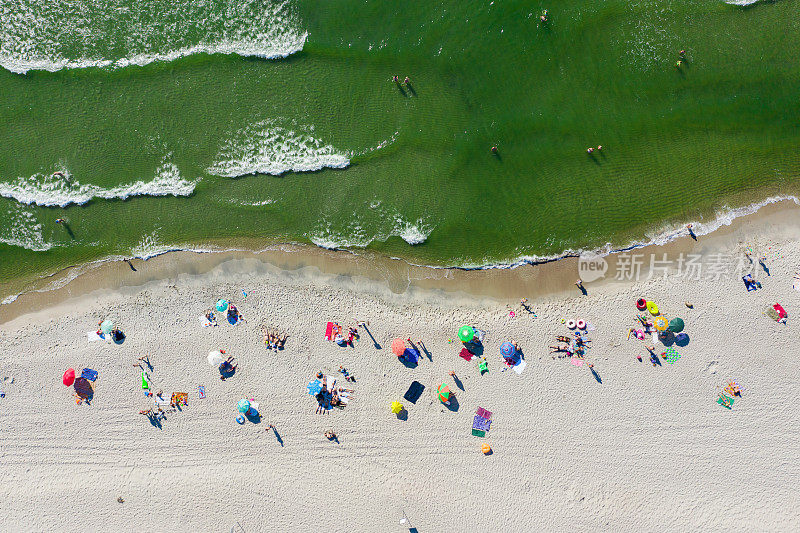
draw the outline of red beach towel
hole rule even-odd
[[[466,348],[462,348],[461,352],[458,355],[467,361],[471,361],[471,360],[474,355]]]
[[[333,328],[334,325],[333,322],[328,322],[326,327],[325,338],[330,341],[332,340],[332,336]]]

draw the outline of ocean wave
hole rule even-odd
[[[65,170],[55,174],[35,174],[27,178],[21,177],[11,183],[0,183],[0,196],[13,199],[20,203],[29,205],[66,207],[71,204],[82,205],[94,199],[125,199],[136,196],[188,196],[192,194],[199,180],[189,181],[182,178],[178,169],[173,163],[165,162],[155,170],[155,179],[149,182],[139,181],[110,188],[105,188],[89,184],[80,184]]]
[[[761,0],[724,0],[725,2],[726,3],[731,5],[746,6],[754,4],[760,1]]]
[[[312,136],[313,127],[297,127],[299,133],[280,125],[276,121],[266,120],[252,125],[238,131],[224,142],[215,161],[207,170],[210,174],[225,177],[238,177],[251,174],[265,174],[278,175],[288,172],[306,172],[319,170],[323,168],[346,168],[350,162],[348,156],[337,152],[335,148],[326,144]]]
[[[13,246],[17,246],[34,251],[45,251],[52,248],[52,244],[45,241],[43,237],[41,225],[33,214],[28,210],[18,205],[13,205],[7,212],[8,218],[8,222],[4,224],[0,236],[0,242]]]
[[[378,230],[372,235],[367,234],[366,230],[357,222],[352,222],[342,231],[335,231],[330,223],[325,222],[315,231],[306,235],[309,240],[318,247],[329,249],[352,248],[364,248],[374,241],[384,241],[393,236],[399,237],[412,246],[424,243],[433,230],[433,226],[420,219],[412,222],[399,215],[395,215],[392,220],[392,226],[387,230]]]
[[[121,68],[131,65],[143,65],[157,61],[170,61],[184,56],[201,53],[215,53],[262,57],[270,59],[284,57],[302,50],[308,34],[298,29],[289,2],[273,0],[205,0],[182,2],[171,0],[141,0],[132,3],[121,0],[18,0],[0,3],[0,65],[10,71],[23,74],[31,70],[57,71],[63,69],[95,67]]]

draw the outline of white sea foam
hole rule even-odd
[[[754,4],[760,1],[761,0],[723,0],[728,4],[742,6],[746,6]]]
[[[31,211],[19,205],[12,205],[7,212],[8,222],[4,224],[0,233],[0,242],[13,246],[17,246],[34,251],[45,251],[51,248],[53,244],[45,242],[42,233],[42,226]]]
[[[210,0],[188,1],[164,0],[139,0],[132,2],[121,0],[19,0],[12,2],[0,2],[0,66],[16,73],[25,73],[31,70],[57,71],[66,68],[109,67],[120,68],[132,65],[143,65],[156,61],[169,61],[184,56],[201,53],[216,53],[273,58],[285,57],[302,50],[308,34],[298,29],[289,2],[276,0]]]
[[[250,202],[244,201],[234,201],[237,205],[244,206],[259,207],[269,205],[275,202],[271,198],[266,200]]]
[[[17,300],[21,293],[16,293],[18,294],[11,295],[5,298],[1,301],[0,300],[0,305],[6,305],[12,303]]]
[[[306,235],[313,244],[326,249],[355,248],[364,248],[374,241],[384,241],[393,236],[400,237],[410,245],[417,245],[425,242],[432,231],[434,227],[421,219],[412,222],[397,214],[392,217],[385,216],[378,222],[378,226],[371,235],[357,222],[351,222],[341,231],[335,230],[329,222],[322,222],[317,230]],[[388,221],[389,227],[385,226]]]
[[[326,167],[333,168],[346,168],[349,164],[349,158],[335,149],[312,136],[313,127],[295,127],[296,131],[280,125],[275,121],[268,120],[254,124],[236,132],[225,141],[215,161],[207,170],[211,174],[224,177],[236,177],[252,174],[264,174],[279,175],[289,171],[298,172],[316,171]]]
[[[35,174],[26,178],[21,177],[11,183],[0,183],[0,196],[11,198],[22,204],[44,206],[57,206],[64,207],[71,204],[82,205],[94,199],[125,199],[136,196],[188,196],[192,194],[199,180],[189,181],[182,178],[177,167],[172,162],[165,162],[155,170],[155,178],[151,181],[139,181],[110,188],[106,188],[89,184],[81,184],[65,171],[63,176],[51,174]]]

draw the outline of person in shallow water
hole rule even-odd
[[[399,83],[399,77],[398,75],[394,75],[392,79],[393,82],[395,83]]]
[[[546,22],[548,21],[548,14],[547,10],[544,10],[540,17],[541,22],[545,23]]]
[[[407,85],[410,84],[410,79],[407,75],[404,79],[404,83]]]

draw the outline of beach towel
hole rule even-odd
[[[720,395],[720,397],[716,400],[718,404],[730,410],[734,402],[734,399],[724,395]]]
[[[489,431],[491,424],[491,420],[480,416],[476,414],[473,419],[473,423],[472,428],[483,431]]]
[[[349,393],[345,392],[346,391],[342,391],[338,393],[339,399],[341,403],[346,405],[349,401],[350,400]]]
[[[198,385],[198,395],[200,399],[205,399],[206,395],[205,388],[203,385]]]
[[[326,340],[331,341],[333,340],[332,331],[333,333],[333,326],[334,326],[333,322],[327,322],[325,336]]]
[[[103,334],[99,334],[95,331],[89,331],[91,332],[87,332],[87,334],[88,342],[99,341],[104,341],[108,342],[108,340]]]
[[[459,354],[458,355],[467,361],[471,361],[471,360],[474,356],[475,355],[466,348],[462,348]]]
[[[215,325],[204,315],[202,315],[198,317],[202,327],[209,327]]]
[[[571,358],[571,362],[574,366],[579,367],[581,367],[583,364],[583,360],[579,358],[575,357],[573,357]]]
[[[322,389],[322,385],[321,380],[317,379],[310,382],[307,387],[308,393],[312,396],[316,396]]]
[[[415,404],[420,397],[425,388],[426,387],[417,381],[413,381],[409,388],[403,397],[408,401]]]
[[[471,431],[472,435],[474,436],[485,437],[486,432],[482,430],[478,430],[473,428]]]
[[[511,368],[518,374],[521,374],[524,370],[527,365],[526,361],[522,360],[517,364]]]
[[[491,419],[492,417],[492,412],[489,411],[479,406],[476,410],[476,415],[480,416],[487,419]]]
[[[155,406],[171,406],[171,400],[169,400],[165,398],[160,398],[156,396],[153,397]]]
[[[175,405],[181,405],[188,406],[188,393],[180,392],[172,392],[171,403]]]
[[[84,368],[82,372],[81,377],[93,382],[95,381],[98,376],[98,372],[94,370],[88,368]]]

